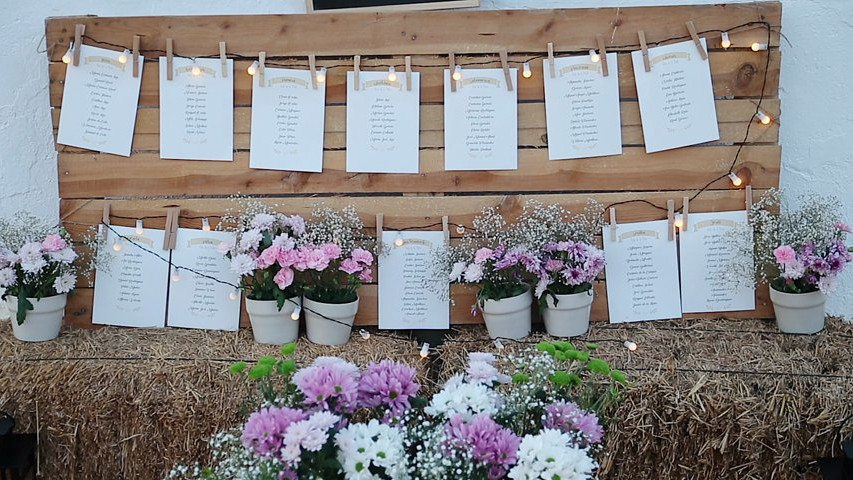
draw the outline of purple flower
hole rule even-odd
[[[252,413],[244,426],[241,441],[246,448],[250,448],[259,456],[277,456],[282,447],[283,438],[286,431],[289,426],[306,418],[306,414],[300,410],[288,408],[268,407]]]
[[[309,366],[298,370],[293,376],[292,381],[303,395],[305,405],[313,409],[326,409],[336,413],[350,413],[357,408],[359,374],[357,366],[336,357],[319,357]]]
[[[499,425],[488,414],[481,414],[473,418],[470,422],[466,422],[462,416],[458,415],[453,417],[445,428],[449,447],[461,449],[470,453],[474,460],[481,463],[483,468],[487,470],[489,479],[504,478],[509,469],[517,462],[516,452],[522,440],[510,430]]]
[[[853,231],[849,225],[843,222],[836,222],[834,226],[837,229],[841,232],[848,233],[853,233]]]
[[[567,285],[578,285],[582,283],[586,280],[586,276],[583,270],[575,267],[571,267],[563,271],[562,274]]]
[[[546,413],[543,423],[543,427],[551,429],[555,429],[567,433],[579,432],[582,437],[582,444],[585,446],[599,443],[602,440],[604,432],[595,413],[583,411],[578,405],[572,402],[557,402],[550,405],[545,408]]]
[[[410,399],[416,395],[420,387],[415,381],[417,371],[407,365],[389,360],[384,360],[379,363],[370,363],[365,370],[358,384],[358,401],[360,405],[368,408],[387,407],[393,416],[399,414],[411,407]]]
[[[548,259],[545,263],[544,267],[546,271],[551,272],[556,272],[563,269],[565,267],[565,263],[563,261],[556,259]]]

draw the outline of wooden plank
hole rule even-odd
[[[103,42],[124,45],[136,34],[143,35],[142,53],[150,57],[153,49],[161,49],[166,37],[180,39],[177,54],[195,56],[216,55],[219,40],[227,40],[230,52],[242,55],[256,55],[259,50],[273,55],[283,53],[296,56],[306,56],[312,53],[321,56],[438,54],[453,51],[463,53],[493,53],[503,49],[513,52],[543,51],[547,42],[553,42],[558,53],[566,50],[583,51],[594,47],[595,34],[607,32],[609,49],[616,52],[621,45],[632,49],[636,44],[636,31],[643,29],[650,43],[670,38],[689,39],[684,27],[685,21],[694,20],[701,35],[707,37],[710,45],[719,45],[719,32],[701,33],[711,30],[728,30],[750,21],[765,21],[777,27],[781,25],[781,2],[757,2],[746,4],[568,9],[550,10],[479,10],[448,12],[355,13],[312,15],[258,15],[126,17],[54,17],[46,20],[46,45],[58,45],[49,52],[49,59],[57,63],[73,35],[75,23],[86,24],[87,43]],[[759,27],[746,32],[731,34],[735,46],[748,45],[755,41],[766,41],[767,32]],[[770,42],[778,45],[778,34],[772,33]]]
[[[421,150],[419,174],[358,174],[345,172],[345,151],[326,151],[324,157],[324,172],[311,173],[253,170],[248,168],[248,153],[236,153],[234,162],[218,162],[163,160],[156,154],[137,154],[130,158],[98,153],[59,153],[60,198],[92,198],[170,195],[229,195],[239,192],[245,194],[385,193],[392,192],[424,193],[441,192],[611,191],[678,190],[698,188],[714,177],[726,172],[738,147],[706,147],[698,146],[646,155],[644,148],[625,148],[620,156],[549,162],[546,149],[519,149],[519,169],[503,171],[444,171],[443,150]],[[767,188],[778,185],[781,149],[775,145],[743,147],[738,164],[751,170],[754,188]],[[712,184],[710,189],[729,189],[732,185],[726,178]]]
[[[770,98],[778,96],[778,89],[781,58],[779,51],[759,52],[733,50],[724,52],[710,52],[710,61],[714,95],[719,98],[744,97],[759,97],[763,85],[766,55],[770,55],[765,97]],[[447,64],[447,57],[428,57],[413,57],[413,70],[421,73],[421,103],[443,103],[443,70]],[[317,66],[327,66],[326,99],[327,104],[344,104],[346,100],[345,72],[352,69],[352,59],[335,60],[317,59]],[[518,81],[518,97],[520,101],[544,101],[544,85],[542,81],[542,61],[531,61],[532,77]],[[159,105],[159,83],[157,63],[149,62],[143,70],[139,106],[154,107]],[[234,106],[251,106],[251,77],[245,72],[251,61],[235,61],[234,90]],[[629,54],[618,54],[620,93],[621,99],[636,99],[636,88]],[[51,106],[61,107],[66,65],[60,62],[49,66]],[[385,70],[393,64],[402,69],[402,59],[363,59],[361,63],[361,70]],[[464,64],[487,62],[476,67],[489,68],[500,68],[500,61],[494,56],[485,57],[457,56],[457,62]],[[514,55],[510,57],[511,65],[520,67],[521,61],[529,59],[532,55]],[[285,63],[296,68],[307,68],[307,58]],[[267,62],[267,66],[274,66],[276,62]]]

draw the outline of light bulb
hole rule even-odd
[[[731,47],[731,42],[729,36],[727,32],[722,32],[721,45],[723,49],[727,49]]]
[[[252,76],[256,75],[258,71],[259,67],[259,65],[258,61],[254,61],[247,69],[247,73]]]
[[[119,53],[118,59],[119,63],[124,64],[126,64],[128,60],[128,55],[130,55],[130,51],[126,48],[120,55]]]
[[[729,172],[728,176],[735,187],[740,186],[742,183],[742,179],[733,172]]]
[[[589,54],[591,62],[596,63],[600,62],[600,56],[596,51],[595,49],[589,49]]]
[[[464,225],[458,225],[456,228],[456,229],[457,234],[461,234],[460,235],[465,233],[465,229]]]
[[[769,49],[768,48],[768,44],[764,43],[753,42],[751,46],[752,51],[756,52]]]
[[[202,230],[205,231],[210,231],[211,229],[211,227],[209,221],[207,217],[203,217],[205,218],[202,218]]]
[[[397,247],[400,247],[404,245],[404,239],[401,233],[398,230],[396,237],[394,241],[394,245]]]
[[[421,358],[427,358],[429,354],[429,350],[430,346],[429,343],[424,343],[419,353]]]
[[[290,316],[292,320],[299,320],[301,312],[302,309],[300,305],[297,305],[294,309]]]
[[[631,341],[627,340],[622,344],[628,349],[628,350],[633,352],[637,350],[637,344]]]
[[[72,41],[67,51],[62,57],[62,62],[66,64],[70,64],[72,60],[74,42]]]
[[[237,290],[234,290],[230,292],[228,298],[233,301],[235,301],[239,298],[239,294]]]
[[[394,66],[390,66],[389,68],[387,77],[389,82],[396,82],[397,78],[396,71]]]
[[[493,343],[498,350],[503,350],[504,348],[504,346],[500,340],[501,339],[495,339]]]
[[[771,117],[764,112],[760,110],[758,110],[755,115],[758,119],[763,125],[769,125],[772,121]]]
[[[325,82],[326,78],[326,69],[325,67],[321,67],[316,73],[316,78],[317,82],[321,83]]]
[[[370,334],[367,330],[363,329],[361,329],[360,328],[359,333],[362,338],[366,340],[370,338]]]
[[[455,81],[460,81],[462,78],[462,69],[460,65],[456,65],[452,74],[452,79]]]
[[[674,223],[675,227],[679,229],[680,231],[683,227],[683,215],[681,214],[677,214]]]
[[[532,74],[531,68],[529,62],[525,62],[523,63],[523,67],[522,76],[525,78],[531,78]]]
[[[181,281],[180,270],[176,268],[174,273],[173,273],[171,277],[172,281],[176,283]]]
[[[137,220],[136,223],[135,229],[135,233],[138,235],[143,235],[144,232],[142,220]]]
[[[193,65],[191,71],[191,73],[195,76],[197,76],[201,75],[202,70],[201,69],[198,65]]]
[[[115,252],[119,252],[122,250],[123,246],[120,239],[116,238],[114,242],[112,247]]]

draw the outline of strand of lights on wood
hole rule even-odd
[[[682,230],[684,225],[683,220],[683,214],[679,213],[680,214],[676,214],[674,222],[675,227],[679,230]]]
[[[734,186],[737,187],[741,185],[742,183],[742,179],[733,172],[729,172],[728,176]]]
[[[625,348],[632,352],[637,350],[638,347],[637,344],[629,340],[625,340],[623,344]]]
[[[404,240],[402,235],[400,231],[398,231],[394,241],[394,245],[397,247],[402,247],[404,244]]]
[[[292,320],[299,320],[302,308],[301,305],[297,304],[290,316]]]
[[[390,66],[389,68],[387,77],[388,81],[392,83],[397,81],[397,77],[396,70],[394,66]]]
[[[176,267],[174,272],[172,275],[171,280],[176,283],[181,281],[180,268]]]
[[[62,57],[62,62],[66,64],[70,64],[72,60],[74,44],[74,42],[72,41],[67,51]]]
[[[721,35],[721,45],[723,49],[727,49],[731,47],[731,46],[732,45],[728,32],[723,31]]]
[[[256,59],[247,69],[247,73],[252,76],[256,75],[258,71],[259,67],[259,63]]]
[[[594,63],[596,63],[600,62],[600,56],[596,51],[595,49],[590,49],[589,51],[590,61]]]
[[[118,62],[122,64],[126,64],[128,60],[128,58],[131,52],[127,49],[124,49],[122,53],[118,55]]]
[[[136,222],[135,229],[135,233],[138,235],[143,235],[144,233],[143,223],[141,219],[137,219]]]
[[[194,61],[191,70],[192,75],[197,76],[201,75],[202,71],[200,67]]]
[[[460,65],[456,65],[454,70],[452,74],[452,79],[455,81],[460,81],[462,78],[462,69]]]
[[[756,52],[761,51],[768,50],[768,45],[769,44],[765,43],[754,42],[751,46],[752,51]]]
[[[761,110],[758,110],[755,115],[758,119],[761,124],[765,125],[769,125],[772,121],[772,119],[768,114]]]
[[[522,76],[525,78],[531,78],[532,76],[532,71],[529,62],[524,62],[523,65]]]
[[[123,246],[121,240],[117,237],[114,241],[112,247],[115,252],[119,252],[122,250]]]
[[[318,83],[324,83],[326,79],[327,71],[326,67],[322,67],[316,71],[316,79]]]

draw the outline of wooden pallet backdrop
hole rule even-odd
[[[467,225],[484,206],[499,205],[510,213],[517,212],[526,198],[559,203],[578,211],[590,197],[604,204],[640,198],[665,207],[667,199],[681,200],[726,171],[742,141],[763,89],[763,109],[776,119],[780,113],[778,94],[780,62],[778,29],[781,23],[781,5],[778,1],[747,4],[590,9],[239,16],[156,17],[67,17],[46,19],[53,128],[58,128],[66,66],[61,61],[79,23],[86,24],[86,44],[122,50],[139,34],[146,62],[155,62],[164,49],[166,37],[174,39],[175,53],[184,56],[218,56],[218,41],[226,41],[229,55],[236,55],[234,78],[235,161],[229,163],[159,159],[159,104],[157,68],[151,63],[144,69],[133,149],[128,158],[57,145],[61,219],[77,237],[91,224],[98,224],[105,200],[111,204],[113,224],[131,226],[142,217],[147,228],[163,228],[166,206],[182,207],[181,226],[199,228],[202,216],[217,218],[230,202],[225,197],[237,193],[263,196],[293,212],[307,214],[318,200],[334,206],[355,205],[368,227],[374,227],[376,213],[384,213],[384,229],[431,225],[449,214],[451,222]],[[457,63],[499,68],[498,50],[508,50],[511,64],[545,54],[547,42],[553,42],[558,55],[585,52],[594,47],[597,33],[605,35],[609,50],[618,52],[624,152],[622,156],[562,161],[548,161],[541,60],[532,61],[533,78],[519,78],[519,167],[517,171],[449,172],[443,170],[443,72],[449,51],[457,54]],[[637,48],[637,30],[644,30],[650,44],[687,35],[685,22],[691,20],[707,40],[721,137],[719,142],[646,155],[629,52]],[[324,171],[319,174],[248,169],[251,81],[245,70],[260,50],[269,57],[292,56],[282,64],[307,67],[307,54],[315,54],[328,69]],[[361,174],[345,172],[345,75],[355,54],[362,55],[362,70],[386,70],[390,64],[402,68],[404,55],[411,55],[421,78],[421,158],[419,174]],[[756,196],[778,185],[781,153],[777,122],[767,126],[754,124],[735,168],[746,174]],[[690,212],[733,210],[744,206],[744,191],[725,179],[714,183],[690,205]],[[76,326],[91,326],[92,289],[83,284],[69,301],[66,321]],[[619,206],[619,222],[665,219],[665,213],[639,202]],[[366,285],[363,289],[357,324],[377,324],[377,285]],[[720,49],[720,33],[751,22],[766,22],[773,26],[769,51],[753,52],[748,45],[767,41],[767,30],[760,25],[730,33],[733,48]],[[457,287],[452,323],[478,323],[468,312],[474,293]],[[734,317],[772,317],[766,289],[757,293],[757,311],[726,313]],[[596,285],[593,320],[607,320],[604,279]]]

